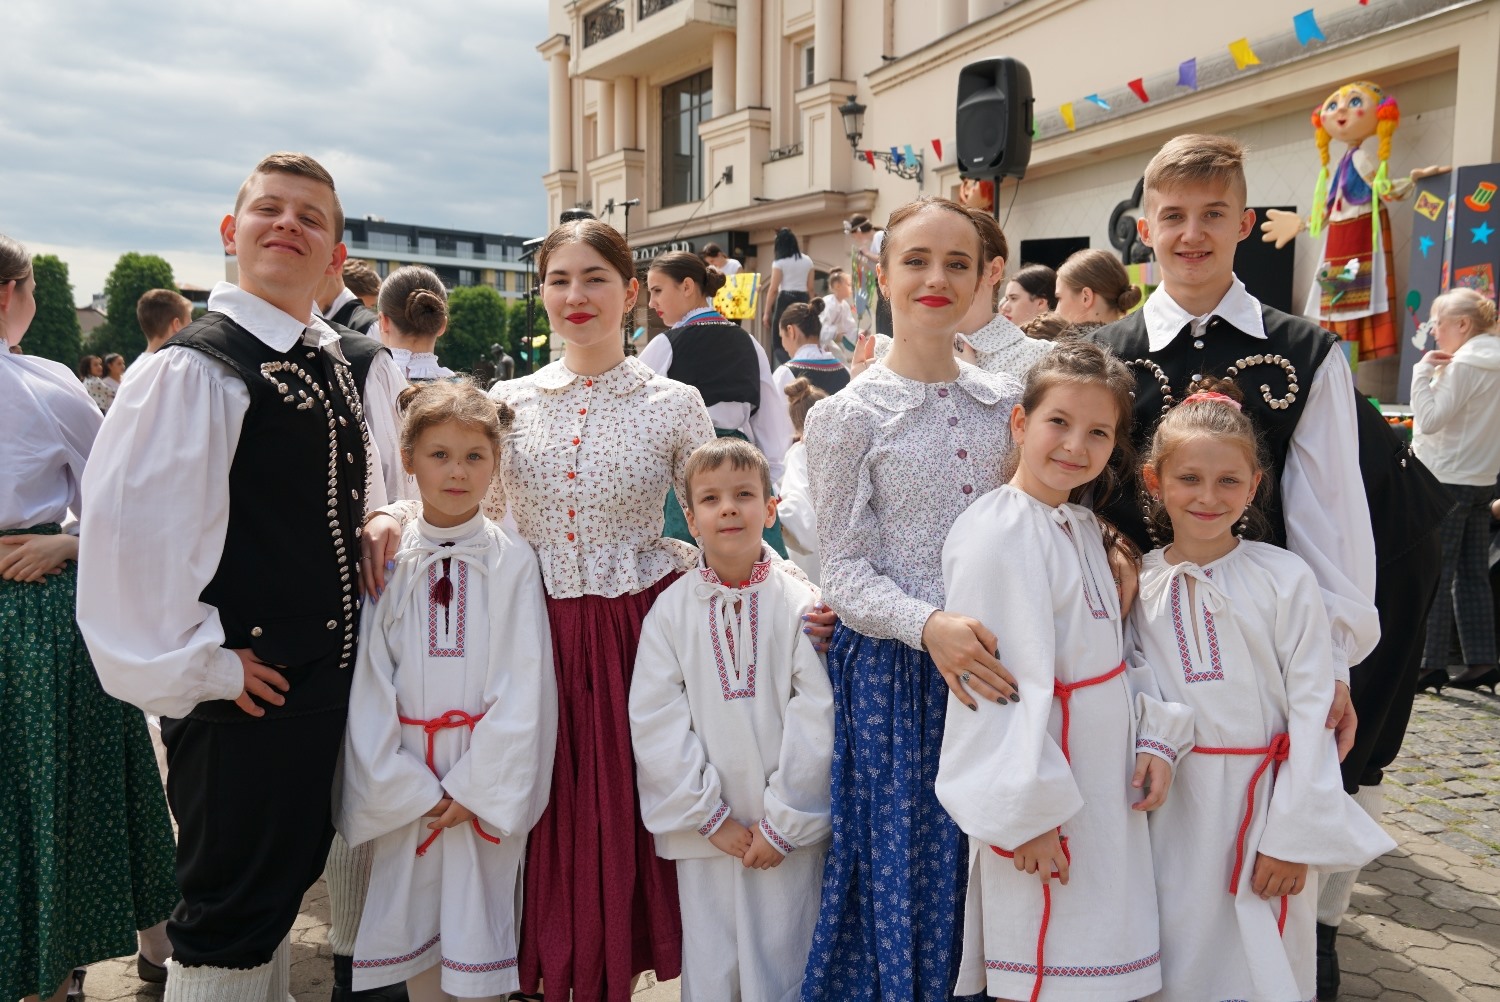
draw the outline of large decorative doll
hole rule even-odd
[[[1395,281],[1391,266],[1391,228],[1384,202],[1405,199],[1416,179],[1443,170],[1429,167],[1393,182],[1388,169],[1392,137],[1400,119],[1396,100],[1371,81],[1357,81],[1342,86],[1313,111],[1312,118],[1322,165],[1306,226],[1312,237],[1323,239],[1317,276],[1303,313],[1346,340],[1359,344],[1359,359],[1376,359],[1398,353],[1399,321],[1395,308]],[[1283,247],[1303,229],[1305,220],[1293,213],[1272,209],[1262,227],[1265,241]],[[1348,148],[1330,173],[1330,140],[1344,142]],[[1374,161],[1361,146],[1372,136],[1379,137]]]

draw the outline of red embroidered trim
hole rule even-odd
[[[451,648],[444,648],[440,646],[437,618],[437,604],[429,599],[428,608],[429,646],[428,657],[460,657],[464,656],[466,625],[466,597],[467,563],[459,559],[456,573],[452,575],[457,581],[454,603],[457,608],[457,624],[455,632],[455,646]],[[428,568],[428,594],[432,595],[432,591],[439,579],[437,569],[435,565]]]
[[[361,959],[355,959],[352,963],[352,967],[356,969],[372,969],[404,963],[417,958],[438,943],[441,938],[440,934],[435,936],[415,951],[399,957],[369,960]]]
[[[790,855],[796,848],[777,833],[766,820],[762,819],[759,824],[760,829],[765,837],[785,854]]]

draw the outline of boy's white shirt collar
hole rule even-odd
[[[1242,281],[1235,277],[1232,285],[1216,307],[1200,318],[1190,314],[1172,299],[1164,286],[1159,286],[1148,298],[1143,308],[1150,352],[1160,351],[1172,342],[1187,324],[1194,324],[1196,334],[1201,334],[1202,327],[1208,318],[1217,316],[1238,330],[1256,338],[1263,339],[1267,338],[1260,302],[1248,293]]]
[[[319,315],[326,319],[337,313],[345,304],[358,298],[350,289],[344,287],[335,298],[326,311],[319,310],[315,302],[314,307],[315,315]]]
[[[226,281],[219,281],[210,294],[208,310],[226,315],[274,351],[285,353],[300,342],[311,343],[304,334],[316,335],[318,349],[327,351],[341,362],[348,364],[339,346],[339,336],[312,310],[311,323],[305,324],[280,309]]]

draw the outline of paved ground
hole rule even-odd
[[[1343,999],[1378,999],[1384,1002],[1500,1002],[1500,699],[1484,694],[1446,693],[1442,696],[1420,695],[1405,747],[1387,782],[1387,824],[1399,847],[1364,871],[1340,943],[1344,980]],[[321,882],[308,893],[294,933],[292,989],[299,1002],[320,1002],[328,996],[331,977],[327,937],[327,895]],[[157,1002],[161,990],[144,986],[134,977],[133,958],[94,964],[86,983],[89,998]],[[638,1002],[668,1002],[680,998],[676,981],[656,986],[648,977],[637,992]]]

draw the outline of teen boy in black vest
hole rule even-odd
[[[365,427],[364,408],[389,407],[403,382],[379,341],[334,330],[311,313],[318,283],[343,265],[342,214],[330,175],[308,156],[282,153],[265,158],[246,181],[221,229],[226,252],[239,258],[239,287],[222,282],[210,296],[209,312],[148,356],[117,398],[120,414],[103,428],[84,479],[100,514],[80,555],[79,620],[106,691],[161,716],[169,767],[168,798],[179,825],[177,873],[183,898],[167,927],[173,946],[166,1002],[263,1002],[288,998],[288,936],[305,891],[321,873],[331,837],[331,786],[342,743],[359,620],[358,535],[366,505],[384,503],[378,453]]]
[[[1241,385],[1249,413],[1270,456],[1273,487],[1263,502],[1274,542],[1298,554],[1312,567],[1321,587],[1332,628],[1338,683],[1328,719],[1343,755],[1346,787],[1377,821],[1381,813],[1380,770],[1395,754],[1406,719],[1400,701],[1409,709],[1421,639],[1417,626],[1432,592],[1422,547],[1405,547],[1402,570],[1383,560],[1377,592],[1377,542],[1371,523],[1385,535],[1421,538],[1423,530],[1390,528],[1413,513],[1389,510],[1382,496],[1367,494],[1367,485],[1381,482],[1392,457],[1364,459],[1374,439],[1369,422],[1384,423],[1357,395],[1337,337],[1309,321],[1258,303],[1233,274],[1234,249],[1254,228],[1243,168],[1244,148],[1233,138],[1187,134],[1168,142],[1146,168],[1140,236],[1154,250],[1163,280],[1142,309],[1094,334],[1137,370],[1134,440],[1143,447],[1159,417],[1203,376],[1231,376]],[[1339,981],[1333,937],[1348,902],[1349,879],[1326,881],[1319,903],[1319,998],[1333,998]],[[1144,548],[1150,546],[1134,484],[1104,514]],[[1410,627],[1382,633],[1376,601],[1395,616],[1410,617]],[[1382,738],[1356,741],[1356,704]],[[1351,665],[1355,681],[1355,701],[1350,696]],[[1383,731],[1395,726],[1394,743]]]

